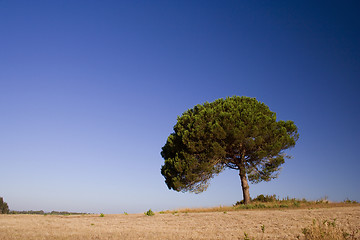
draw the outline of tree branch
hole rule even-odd
[[[231,168],[229,169],[239,170],[238,166],[236,164],[228,162],[229,163],[225,163],[226,167]]]

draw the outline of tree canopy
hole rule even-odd
[[[202,192],[207,188],[210,179],[227,168],[238,170],[240,177],[245,203],[250,203],[248,180],[253,183],[268,181],[277,177],[281,166],[289,156],[284,153],[286,149],[294,147],[299,135],[296,126],[293,121],[277,121],[275,112],[270,111],[269,107],[253,98],[234,96],[223,99],[218,99],[213,102],[196,105],[194,108],[188,110],[178,117],[173,133],[171,133],[162,149],[161,154],[165,161],[161,169],[162,174],[169,189],[177,191],[189,191],[197,193]]]
[[[9,208],[7,203],[5,202],[4,202],[2,197],[0,197],[0,214],[8,214],[9,212]]]

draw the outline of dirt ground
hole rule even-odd
[[[301,229],[310,225],[314,219],[323,220],[336,220],[337,226],[347,229],[360,229],[360,206],[343,207],[312,209],[295,209],[249,210],[226,212],[187,213],[171,214],[158,214],[150,217],[143,214],[115,215],[106,215],[102,218],[97,215],[70,216],[16,215],[0,215],[0,239],[34,239],[38,240],[45,239],[244,239],[244,231],[248,234],[250,238],[261,239],[297,239],[303,236]],[[263,234],[261,230],[262,225],[266,226]]]

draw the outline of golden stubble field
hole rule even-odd
[[[222,212],[209,212],[197,213],[157,214],[150,217],[143,214],[115,215],[106,215],[102,218],[97,215],[70,216],[16,215],[0,215],[0,239],[28,239],[32,240],[51,239],[244,239],[244,231],[252,238],[259,239],[297,239],[302,237],[301,229],[312,224],[313,219],[326,220],[336,220],[337,225],[345,229],[360,229],[360,206],[358,206],[311,209],[295,209],[249,210]],[[261,231],[261,225],[265,225],[265,233]]]

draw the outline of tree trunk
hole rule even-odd
[[[250,200],[249,187],[246,175],[246,172],[244,164],[242,162],[239,167],[239,174],[241,182],[244,203],[245,205],[250,203]]]

